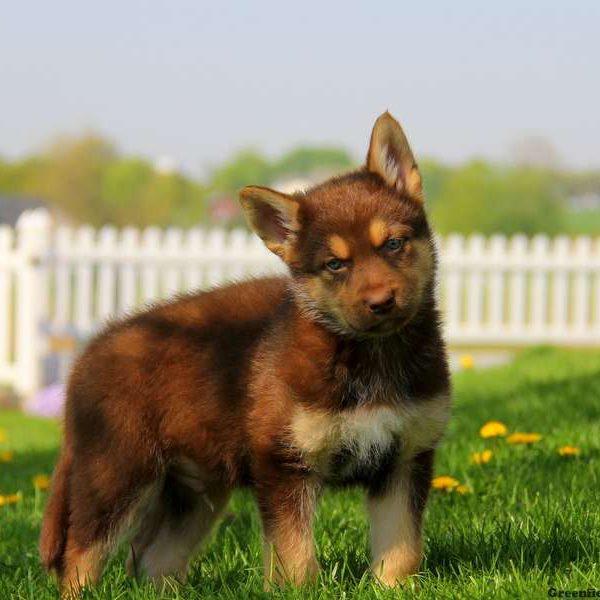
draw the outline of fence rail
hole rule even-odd
[[[111,316],[123,314],[136,307],[190,289],[203,288],[248,276],[286,272],[281,262],[266,250],[256,237],[243,231],[159,229],[69,228],[53,226],[47,214],[40,210],[24,215],[15,229],[0,226],[0,381],[25,394],[35,390],[49,377],[44,374],[44,362],[61,346],[65,365],[71,356],[62,339],[84,340]],[[439,292],[448,342],[455,345],[506,346],[546,343],[565,345],[600,345],[600,238],[492,237],[452,235],[438,240],[441,272]]]

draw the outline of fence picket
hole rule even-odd
[[[160,256],[161,241],[161,230],[155,227],[150,227],[143,231],[140,249],[143,260],[143,264],[141,270],[141,298],[142,302],[147,303],[152,302],[159,298],[159,273],[158,260]]]
[[[480,235],[475,235],[469,238],[467,246],[467,254],[469,258],[470,266],[470,270],[467,276],[466,284],[467,288],[467,306],[466,325],[469,330],[476,331],[481,327],[483,319],[483,265],[485,262],[485,255],[486,251],[484,238]]]
[[[12,270],[8,259],[12,256],[13,238],[12,229],[7,226],[0,226],[0,372],[5,368],[8,370],[10,363],[10,358],[12,311],[13,305],[11,296],[12,284]]]
[[[121,239],[119,244],[122,255],[119,277],[118,311],[122,314],[130,311],[137,305],[136,277],[134,260],[138,245],[138,231],[134,228],[127,228],[122,231]]]
[[[228,238],[227,243],[230,250],[232,260],[228,269],[228,278],[234,281],[243,278],[246,272],[248,260],[248,255],[247,250],[249,237],[247,232],[240,229],[236,229],[231,232]]]
[[[93,286],[93,278],[92,265],[89,257],[92,253],[94,248],[94,239],[95,231],[90,227],[83,227],[77,231],[75,238],[75,243],[78,249],[83,255],[83,259],[79,261],[75,273],[75,300],[74,323],[76,328],[85,335],[91,331],[93,326],[92,314]]]
[[[567,325],[568,313],[568,282],[567,273],[569,254],[569,239],[565,236],[561,236],[554,239],[552,258],[554,265],[552,303],[552,318],[551,322],[553,331],[559,334],[563,331]]]
[[[189,290],[194,290],[202,286],[202,269],[200,265],[200,258],[202,254],[204,238],[202,229],[195,228],[188,231],[185,241],[185,246],[183,250],[184,254],[190,257],[189,261],[186,265],[184,271],[184,287]]]
[[[489,255],[490,263],[489,290],[489,330],[496,335],[500,335],[504,327],[504,264],[506,252],[506,239],[504,236],[496,235],[490,239]]]
[[[43,286],[43,282],[48,282],[45,274],[46,266],[42,258],[47,256],[48,252],[50,218],[47,212],[34,210],[22,215],[17,223],[16,254],[22,261],[15,272],[15,309],[15,366],[13,383],[19,392],[26,394],[34,392],[42,382],[42,372],[41,357],[44,350],[44,331],[42,327],[42,318],[46,313],[48,291]]]
[[[164,270],[163,289],[164,296],[171,296],[176,294],[180,291],[181,269],[181,258],[184,256],[182,252],[183,247],[182,242],[182,231],[174,228],[169,228],[166,233],[164,240],[164,246],[163,250],[167,263]]]
[[[577,270],[575,274],[574,287],[574,300],[573,321],[574,329],[580,333],[585,332],[588,326],[588,316],[590,285],[590,281],[587,261],[590,255],[591,241],[589,237],[580,237],[575,240],[574,249],[574,258],[579,268]]]
[[[224,268],[225,263],[223,258],[229,262],[226,252],[226,236],[223,230],[217,229],[210,232],[207,239],[206,252],[207,275],[206,280],[208,287],[215,286],[224,280],[225,271]]]
[[[102,228],[99,234],[98,245],[99,254],[101,258],[98,272],[97,311],[99,320],[104,321],[116,312],[116,272],[114,255],[117,245],[117,232],[115,228],[106,226]]]
[[[74,261],[70,262],[70,257],[75,256],[76,249],[72,247],[71,239],[72,235],[72,230],[65,227],[60,227],[55,234],[54,243],[56,250],[56,256],[54,260],[54,281],[55,285],[54,300],[54,310],[53,325],[55,330],[60,331],[64,329],[71,321],[71,277],[72,265],[77,263]]]
[[[510,325],[513,335],[523,334],[523,328],[525,321],[526,291],[525,282],[525,276],[527,264],[527,238],[521,235],[517,235],[511,239],[509,254],[511,274],[509,298],[510,308]]]
[[[451,235],[447,240],[443,250],[442,259],[444,263],[446,271],[446,285],[445,300],[447,332],[450,337],[460,330],[462,317],[461,306],[461,294],[462,272],[460,266],[460,260],[463,253],[463,236]]]
[[[547,312],[547,273],[544,261],[548,254],[549,244],[548,238],[544,236],[535,236],[532,241],[532,260],[534,264],[534,268],[532,276],[531,315],[531,327],[539,333],[542,333],[546,324]]]

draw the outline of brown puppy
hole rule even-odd
[[[73,369],[68,388],[64,442],[43,524],[40,547],[44,566],[57,572],[66,594],[98,579],[111,549],[126,532],[131,536],[130,569],[155,578],[171,574],[185,576],[189,558],[210,529],[235,487],[253,487],[264,523],[266,581],[301,583],[315,576],[318,569],[311,528],[317,498],[323,486],[358,484],[366,488],[371,522],[373,572],[382,583],[393,585],[418,570],[421,559],[421,520],[430,485],[434,450],[444,431],[450,409],[450,384],[434,295],[436,260],[431,234],[425,215],[420,175],[404,133],[397,122],[386,112],[374,124],[366,167],[290,197],[265,188],[249,187],[241,191],[241,202],[251,225],[268,247],[288,264],[291,277],[259,279],[183,297],[112,325],[91,342]]]

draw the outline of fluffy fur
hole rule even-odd
[[[434,452],[449,417],[450,384],[434,295],[436,263],[433,241],[423,207],[419,174],[406,138],[397,122],[387,112],[375,123],[366,168],[329,181],[301,194],[287,196],[266,188],[246,187],[240,197],[252,228],[289,267],[290,277],[258,279],[181,297],[111,325],[92,341],[75,365],[69,380],[64,441],[43,523],[40,547],[44,567],[56,571],[65,595],[97,580],[116,542],[126,536],[130,544],[129,571],[158,579],[170,573],[184,578],[190,557],[207,535],[235,487],[250,486],[255,492],[263,522],[265,577],[268,585],[288,581],[300,584],[317,573],[311,525],[318,496],[324,486],[360,485],[366,490],[372,526],[373,573],[383,583],[393,585],[418,570],[421,558],[421,523],[430,483]]]

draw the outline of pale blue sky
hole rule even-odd
[[[364,153],[372,120],[387,107],[403,122],[418,154],[426,154],[454,162],[478,155],[506,159],[510,144],[524,135],[541,134],[553,142],[567,165],[600,167],[600,2],[596,0],[549,0],[366,2],[267,1],[204,2],[200,0],[143,1],[107,0],[100,2],[11,0],[0,7],[0,154],[13,157],[34,150],[58,132],[76,133],[91,127],[114,139],[124,150],[149,156],[170,155],[197,173],[237,149],[251,144],[273,154],[300,142],[345,144],[357,157]]]

